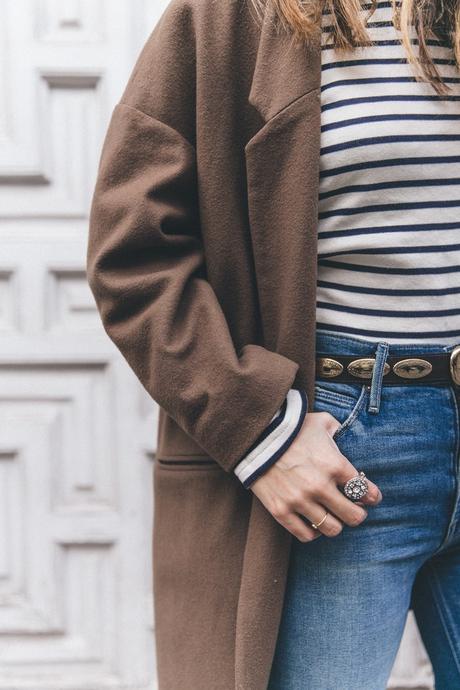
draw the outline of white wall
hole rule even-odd
[[[155,433],[155,408],[103,332],[84,274],[88,211],[102,138],[112,109],[121,92],[140,47],[168,1],[164,0],[2,0],[0,15],[0,562],[0,690],[93,690],[112,689],[153,690],[155,684],[151,586],[151,466]],[[407,636],[396,666],[392,688],[429,688],[429,666],[413,635]]]

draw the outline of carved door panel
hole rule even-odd
[[[151,465],[155,432],[155,405],[150,402],[126,364],[104,334],[84,275],[89,204],[103,136],[113,107],[119,97],[142,44],[166,3],[130,0],[2,0],[0,30],[0,614],[0,688],[44,690],[127,688],[151,690],[155,685],[151,587]]]

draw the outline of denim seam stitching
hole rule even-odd
[[[322,400],[327,402],[331,402],[343,407],[345,409],[349,409],[354,407],[359,399],[361,393],[361,389],[356,397],[341,395],[342,394],[321,390],[315,390],[315,399]]]
[[[359,338],[352,335],[345,335],[333,330],[324,328],[317,328],[316,332],[319,338],[330,338],[330,337],[344,342],[348,344],[351,341],[360,345],[369,345],[369,341],[366,339]],[[443,345],[435,342],[418,344],[417,345],[425,355],[429,353],[447,352],[451,350],[453,346],[452,344]],[[413,343],[397,342],[389,343],[390,349],[394,347],[400,352],[405,354],[412,351],[410,350],[414,347]],[[375,344],[379,341],[372,341],[372,344]],[[426,351],[426,347],[432,348]]]
[[[446,536],[445,542],[447,542],[455,528],[458,521],[455,517],[456,509],[457,509],[460,496],[459,475],[459,458],[460,452],[459,435],[458,431],[460,422],[460,412],[456,396],[454,390],[450,386],[450,393],[454,408],[455,408],[455,417],[456,421],[455,428],[455,437],[454,460],[454,474],[457,484],[457,489],[455,497],[454,506],[453,519],[451,519]]]
[[[380,406],[385,364],[389,353],[389,344],[385,341],[380,341],[377,345],[373,374],[370,387],[368,411],[374,413],[378,413],[380,410]]]
[[[368,388],[366,384],[363,384],[360,394],[357,400],[355,405],[349,415],[333,435],[334,440],[341,436],[342,432],[349,428],[356,419],[364,406],[365,402],[367,398]]]
[[[460,445],[460,439],[458,431],[460,420],[460,412],[453,389],[450,386],[450,394],[455,412],[455,426],[454,463],[454,468],[455,470],[454,475],[458,484],[459,463]],[[455,514],[455,509],[457,505],[460,494],[460,488],[457,484],[457,489],[454,501],[453,511],[453,515],[449,521],[449,523],[445,535],[437,549],[431,555],[432,557],[442,552],[442,551],[447,545],[457,522],[454,518]]]
[[[428,569],[431,573],[433,585],[432,591],[433,595],[433,600],[439,615],[440,620],[443,626],[452,654],[456,666],[460,675],[460,657],[457,653],[455,645],[455,640],[452,639],[451,630],[451,620],[449,614],[449,610],[446,604],[436,571],[432,563],[428,562]],[[441,601],[442,607],[440,604]]]

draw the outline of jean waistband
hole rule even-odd
[[[316,355],[331,355],[338,354],[369,357],[375,357],[375,362],[371,379],[366,384],[369,390],[368,411],[374,413],[379,413],[382,392],[383,378],[383,373],[386,360],[388,356],[404,356],[417,354],[440,353],[449,353],[456,345],[445,345],[438,342],[420,344],[416,342],[400,344],[396,343],[389,343],[384,340],[377,340],[363,339],[337,333],[323,329],[316,329]],[[363,385],[362,381],[359,385]]]
[[[415,352],[422,353],[434,353],[451,352],[455,345],[451,344],[447,345],[434,341],[431,343],[419,343],[415,341],[410,343],[387,343],[384,339],[380,340],[374,340],[355,337],[341,334],[323,329],[316,329],[316,346],[317,354],[326,354],[330,353],[355,355],[360,356],[372,356],[376,353],[378,344],[385,345],[389,356],[404,356]]]

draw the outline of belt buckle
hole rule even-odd
[[[449,365],[451,377],[456,385],[460,385],[460,344],[454,347],[451,353],[450,358],[450,367]]]

